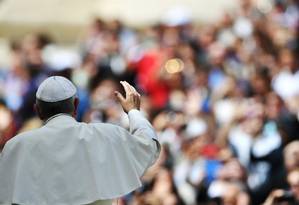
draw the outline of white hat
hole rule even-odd
[[[65,100],[72,97],[76,94],[76,88],[72,82],[65,78],[60,76],[52,76],[43,81],[40,85],[36,93],[36,98],[45,102],[56,102],[60,101]]]
[[[195,119],[191,119],[187,125],[186,130],[187,137],[191,139],[199,136],[203,134],[207,131],[207,124],[203,119],[197,118],[193,118]]]

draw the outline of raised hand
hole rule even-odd
[[[124,97],[123,98],[122,94],[117,91],[115,91],[115,94],[123,109],[127,114],[130,110],[135,109],[139,110],[140,108],[140,95],[136,90],[135,88],[125,81],[120,81],[125,91],[126,96]]]

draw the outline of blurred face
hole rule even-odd
[[[89,32],[91,36],[99,34],[101,32],[102,28],[104,25],[104,23],[100,20],[96,20],[98,19],[94,20],[94,23],[93,21],[89,28]]]
[[[170,28],[166,28],[162,36],[162,39],[163,43],[167,46],[175,46],[179,41],[179,33],[177,29],[173,27],[168,27]]]
[[[243,180],[245,178],[245,174],[240,164],[237,159],[232,159],[234,160],[231,160],[224,165],[219,172],[219,177],[224,179],[235,180]]]
[[[36,35],[32,34],[33,35],[28,35],[24,38],[22,46],[23,50],[27,53],[33,52],[37,50],[39,50],[39,44],[38,37]]]
[[[260,103],[253,101],[249,103],[248,102],[247,108],[245,111],[245,120],[243,123],[243,127],[245,131],[246,132],[253,136],[257,136],[261,131],[263,127],[264,121],[264,105]]]
[[[254,118],[247,119],[245,123],[245,130],[254,137],[255,136],[257,136],[261,131],[263,127],[263,119],[259,117],[252,117]]]
[[[12,116],[10,111],[4,106],[0,105],[0,117],[1,115],[0,122],[0,132],[3,132],[10,124],[12,120]],[[1,134],[0,136],[1,138]]]
[[[25,73],[23,72],[27,70],[23,68],[23,62],[22,53],[20,51],[16,51],[11,53],[11,68],[13,72],[17,75],[22,74],[20,73]]]
[[[299,166],[299,142],[297,141],[295,141],[286,146],[284,154],[285,164],[285,165],[288,171],[291,171],[295,169]]]
[[[292,192],[297,201],[299,201],[299,170],[296,170],[292,172],[288,175],[288,182],[290,186]]]
[[[266,104],[265,110],[266,108],[266,114],[268,118],[273,119],[277,118],[279,116],[281,105],[282,107],[281,102],[278,96],[274,93],[271,93],[267,95]]]
[[[282,68],[286,68],[291,69],[293,68],[294,61],[294,57],[290,50],[286,49],[282,50],[279,54],[279,58],[280,62]]]
[[[269,86],[267,80],[265,79],[261,76],[256,76],[252,79],[252,83],[251,84],[253,88],[255,93],[262,95],[266,94],[268,92],[269,88]]]
[[[164,199],[162,203],[164,204],[162,205],[177,205],[178,201],[175,195],[174,194],[171,194],[167,195]]]
[[[115,82],[111,80],[107,79],[109,80],[105,80],[100,83],[93,92],[92,95],[92,100],[93,104],[98,105],[95,107],[98,107],[106,109],[110,104],[111,103],[115,101],[113,101],[114,97],[114,91],[117,90],[117,86]]]
[[[162,199],[166,196],[172,193],[172,177],[169,171],[165,169],[163,169],[158,172],[156,180],[153,188],[153,192],[158,198]]]
[[[226,187],[225,188],[226,191],[224,192],[223,199],[223,204],[226,205],[236,205],[237,203],[237,197],[239,193],[240,189],[239,191],[238,187],[232,184],[227,183]]]
[[[211,27],[205,27],[201,29],[201,32],[199,32],[199,39],[200,45],[206,48],[207,47],[213,42],[214,38],[214,29]]]
[[[210,61],[212,65],[219,66],[222,64],[225,56],[225,52],[226,52],[224,47],[220,44],[214,43],[210,45],[209,48],[208,52]]]

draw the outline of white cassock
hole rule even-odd
[[[159,154],[160,146],[157,140],[155,132],[151,125],[142,115],[138,110],[132,110],[128,113],[130,124],[130,132],[116,125],[100,123],[80,123],[70,116],[63,114],[59,114],[48,120],[46,124],[40,128],[17,135],[6,144],[0,156],[0,204],[10,204],[14,203],[24,205],[72,205],[95,204],[112,204],[110,200],[124,195],[134,190],[142,185],[140,179],[146,169],[154,163]]]

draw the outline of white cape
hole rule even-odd
[[[72,117],[65,115],[59,115],[52,119],[45,125],[38,129],[20,134],[8,142],[4,148],[0,156],[0,204],[9,204],[14,203],[24,205],[77,205],[86,204],[101,200],[116,198],[126,194],[141,186],[140,178],[148,167],[155,161],[159,153],[159,147],[157,141],[151,139],[156,137],[154,130],[146,119],[142,117],[139,111],[134,110],[129,112],[130,126],[130,133],[124,129],[115,125],[98,123],[90,124],[76,122]]]

